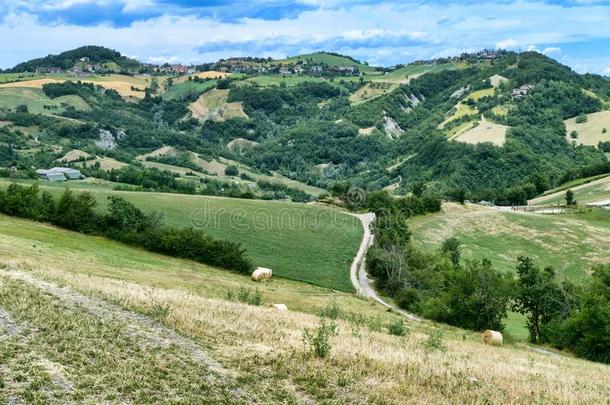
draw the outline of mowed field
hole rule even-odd
[[[89,110],[90,106],[81,98],[75,95],[71,95],[63,96],[52,99],[46,96],[41,89],[28,87],[2,87],[0,84],[0,108],[2,108],[14,111],[19,105],[26,105],[30,113],[35,113],[57,114],[65,111],[66,106],[71,106],[78,110]]]
[[[551,191],[544,195],[533,199],[528,202],[529,205],[563,205],[566,203],[565,198],[566,189],[571,189],[574,193],[576,201],[580,204],[610,204],[610,176],[606,175],[601,175],[588,179],[582,179],[562,185],[557,191]]]
[[[166,223],[177,226],[196,226],[214,237],[240,242],[257,265],[272,268],[277,275],[343,291],[352,291],[349,275],[349,268],[358,248],[363,232],[362,226],[357,218],[335,210],[310,204],[301,204],[279,201],[246,200],[163,193],[129,192],[114,191],[107,186],[83,182],[66,183],[40,183],[40,187],[58,196],[68,186],[75,191],[91,191],[97,199],[101,208],[105,208],[109,195],[120,195],[147,212],[156,211],[163,213]],[[5,187],[10,182],[1,179],[0,184]]]
[[[484,120],[473,128],[459,133],[452,139],[456,141],[472,144],[477,144],[487,142],[497,146],[503,146],[506,140],[506,133],[509,127],[504,125],[497,124],[486,120]]]
[[[574,141],[578,144],[590,145],[597,146],[598,143],[604,141],[610,141],[610,111],[605,110],[600,112],[592,113],[587,115],[587,122],[581,123],[576,123],[576,118],[572,118],[564,121],[566,126],[568,143]],[[574,131],[578,132],[578,136],[575,140],[569,135]]]
[[[610,252],[607,248],[610,244],[610,210],[598,209],[585,213],[563,214],[555,215],[498,211],[497,209],[468,204],[464,206],[451,203],[444,205],[441,213],[414,218],[410,222],[413,238],[417,244],[427,250],[437,250],[444,239],[455,236],[463,243],[463,254],[465,258],[475,259],[488,258],[500,271],[514,271],[518,256],[530,256],[541,266],[552,266],[562,275],[577,281],[585,279],[595,264],[610,263]]]
[[[17,88],[26,88],[41,89],[44,84],[51,83],[61,83],[67,81],[81,81],[87,83],[93,83],[109,89],[115,89],[123,98],[133,98],[137,99],[144,98],[145,93],[144,89],[151,86],[151,77],[145,76],[132,76],[115,74],[100,76],[96,75],[82,78],[65,75],[55,75],[51,74],[43,77],[24,80],[24,81],[5,83],[0,84],[0,89]],[[161,85],[165,78],[159,76],[158,80]]]
[[[203,398],[213,403],[309,403],[333,402],[350,403],[473,403],[483,398],[499,403],[524,403],[536,398],[548,403],[604,403],[610,383],[609,367],[565,356],[546,356],[523,344],[507,344],[499,349],[481,344],[478,333],[422,322],[407,321],[408,336],[390,336],[387,327],[398,317],[377,304],[346,294],[276,277],[267,283],[255,284],[248,277],[186,261],[164,257],[100,238],[77,234],[50,226],[0,215],[0,272],[2,375],[0,401],[7,403],[103,403],[200,402]],[[317,359],[303,343],[303,330],[316,328],[320,321],[317,314],[331,302],[340,308],[336,335],[329,337],[332,348],[328,359]],[[240,288],[259,289],[264,305],[259,307],[226,300],[228,290],[236,291]],[[431,333],[442,333],[443,350],[426,349]],[[286,303],[290,311],[282,313],[266,306],[272,303]]]

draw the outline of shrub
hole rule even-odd
[[[387,328],[389,334],[397,336],[405,336],[408,334],[408,330],[403,319],[399,318],[395,320],[396,321],[390,323]]]
[[[230,165],[225,168],[225,175],[230,176],[237,176],[239,173],[238,167],[234,165]]]
[[[329,338],[337,334],[337,325],[332,322],[327,323],[327,320],[322,319],[317,329],[313,330],[309,329],[305,329],[303,333],[303,342],[306,348],[310,347],[317,358],[325,358],[329,355],[332,348]]]
[[[438,327],[431,332],[423,343],[424,350],[428,352],[437,351],[445,352],[448,349],[444,342],[444,334],[441,328]]]
[[[342,313],[342,311],[340,307],[336,302],[337,301],[330,301],[320,312],[320,316],[324,318],[327,318],[335,320],[339,318]]]
[[[261,306],[263,303],[263,299],[262,294],[258,288],[254,290],[241,286],[237,291],[231,290],[226,290],[225,298],[230,301],[236,301],[248,304],[248,305]]]
[[[588,118],[586,114],[582,113],[578,115],[575,120],[576,123],[584,123],[588,121]]]

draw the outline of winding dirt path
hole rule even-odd
[[[364,229],[364,234],[359,249],[350,269],[350,279],[356,291],[356,294],[363,297],[372,299],[387,308],[391,309],[395,312],[400,314],[410,320],[415,321],[421,321],[420,318],[404,310],[393,304],[386,301],[378,295],[373,286],[373,282],[368,276],[366,272],[366,254],[368,250],[372,245],[374,241],[374,236],[372,233],[371,226],[375,219],[375,213],[366,213],[364,214],[351,214],[360,220]]]

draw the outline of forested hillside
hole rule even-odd
[[[324,53],[278,61],[246,59],[224,61],[199,67],[204,71],[189,75],[158,74],[119,78],[100,75],[82,82],[77,79],[19,79],[0,88],[0,167],[18,167],[18,176],[32,176],[31,169],[49,166],[72,150],[84,150],[90,158],[64,163],[81,167],[86,175],[128,184],[143,189],[258,198],[306,201],[344,181],[368,190],[385,189],[404,195],[423,184],[427,191],[453,200],[478,199],[518,205],[581,172],[606,171],[604,145],[582,145],[577,134],[566,132],[565,120],[605,110],[610,104],[610,81],[597,75],[580,75],[538,52],[515,53],[502,51],[494,53],[491,59],[472,54],[450,59],[382,69],[353,64],[351,59]],[[131,69],[138,63],[105,48],[87,47],[17,65],[13,71],[32,71],[39,66],[66,66],[85,55],[93,62],[109,61]],[[610,141],[605,131],[594,138]],[[42,92],[35,98],[27,98],[32,91]],[[127,97],[125,92],[139,94],[139,98]]]

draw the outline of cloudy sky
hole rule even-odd
[[[376,65],[389,65],[492,48],[536,50],[567,64],[577,71],[610,74],[610,0],[428,0],[398,0],[382,1],[360,0],[210,0],[202,1],[180,0],[0,0],[0,68],[10,67],[21,61],[89,44],[104,45],[143,61],[195,63],[213,61],[223,57],[246,55],[280,57],[321,50],[344,53]]]

